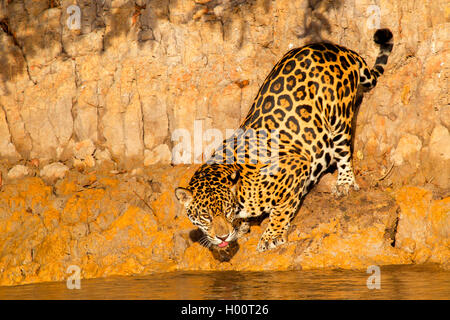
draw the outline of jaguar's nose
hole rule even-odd
[[[228,235],[224,235],[226,236],[216,236],[216,237],[224,242],[225,242],[225,241],[228,237]]]

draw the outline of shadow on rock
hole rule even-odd
[[[213,257],[217,260],[221,262],[229,262],[238,251],[239,249],[239,245],[237,241],[232,242],[225,248],[218,248],[215,246],[208,246],[206,243],[206,238],[204,234],[201,230],[197,228],[190,231],[189,236],[191,241],[200,243],[203,246],[209,249]]]

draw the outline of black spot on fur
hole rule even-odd
[[[369,79],[370,77],[371,79],[371,75],[368,69],[366,69],[368,68],[364,69],[364,73],[363,73],[365,77]]]
[[[287,128],[288,128],[294,132],[296,134],[298,134],[300,130],[300,126],[297,120],[294,116],[290,116],[287,120],[286,124]]]
[[[308,128],[307,126],[304,130],[305,133],[303,134],[302,135],[303,140],[308,144],[311,144],[316,138],[316,134],[313,128]]]
[[[275,120],[275,118],[271,115],[267,115],[264,119],[265,124],[265,128],[268,130],[278,129],[279,127],[279,122]]]
[[[335,91],[331,88],[329,88],[327,89],[328,93],[328,97],[329,101],[334,102],[335,98]]]
[[[355,80],[353,72],[349,74],[349,77],[351,90],[354,90],[355,88]]]
[[[331,157],[329,153],[326,153],[325,155],[326,167],[328,167],[330,165],[331,161]]]
[[[303,82],[306,78],[306,73],[298,69],[295,71],[295,75],[297,75],[297,81],[299,82]]]
[[[347,60],[344,56],[340,56],[339,59],[344,70],[347,70],[350,66],[350,65]]]
[[[311,67],[312,61],[308,58],[304,60],[305,61],[300,62],[300,66],[304,69],[309,69],[310,65]]]
[[[270,113],[274,107],[275,103],[274,102],[274,96],[270,95],[264,99],[262,106],[263,113]]]
[[[384,72],[384,68],[380,65],[375,65],[374,68],[375,69],[381,74],[385,73]]]
[[[295,88],[296,84],[297,80],[296,82],[296,77],[292,75],[290,76],[286,79],[286,88],[289,92],[290,91]]]
[[[312,107],[309,105],[304,104],[302,105],[297,106],[295,112],[296,110],[297,115],[301,117],[304,121],[309,122],[311,119]]]
[[[342,91],[340,90],[342,87],[342,82],[340,81],[338,81],[336,85],[337,98],[340,100],[342,99]]]
[[[283,121],[285,117],[286,113],[282,109],[278,108],[276,109],[275,109],[273,113],[275,116],[275,118],[279,121]]]
[[[322,164],[318,163],[320,164],[317,164],[317,166],[313,173],[314,177],[318,177],[321,172],[323,167],[322,168]]]
[[[294,93],[294,98],[296,101],[300,101],[305,99],[306,97],[306,87],[304,85],[300,85]]]
[[[314,81],[309,81],[308,83],[309,91],[309,95],[312,100],[315,97],[319,90],[319,83]]]
[[[325,50],[325,46],[323,44],[317,43],[315,44],[313,44],[309,45],[310,48],[314,50],[318,50],[321,51]],[[314,55],[314,52],[313,53]]]
[[[270,91],[275,94],[279,94],[284,88],[284,78],[282,77],[280,77],[273,81],[270,87]]]
[[[324,43],[323,46],[327,49],[335,53],[339,53],[340,51],[340,50],[335,44],[329,43]]]
[[[337,55],[330,51],[325,51],[324,54],[324,56],[327,61],[336,62],[337,60]]]
[[[287,62],[283,69],[283,74],[288,74],[292,72],[295,68],[296,64],[294,60],[291,60]]]
[[[292,135],[286,131],[284,130],[280,130],[280,141],[288,142],[292,141]],[[283,153],[284,152],[279,152],[279,156],[281,157]]]
[[[268,88],[269,88],[270,82],[267,78],[261,87],[258,93],[259,96],[260,94],[260,99],[261,99],[263,95],[267,92]]]
[[[312,55],[311,56],[314,61],[320,63],[325,63],[325,61],[321,52],[317,51],[313,51]]]
[[[350,90],[349,86],[345,86],[344,96],[347,97],[350,95]]]
[[[331,117],[330,123],[333,127],[334,126],[336,122],[336,117],[334,113]]]
[[[280,95],[277,100],[277,104],[278,106],[282,106],[285,110],[289,111],[292,109],[293,103],[291,97],[288,95]]]
[[[302,49],[301,51],[296,54],[294,58],[298,60],[299,61],[301,61],[310,54],[310,50],[308,49]]]
[[[347,58],[351,65],[356,64],[356,60],[350,55],[348,55]]]

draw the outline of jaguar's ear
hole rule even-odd
[[[240,175],[240,174],[238,170],[236,170],[228,176],[229,181],[234,185],[239,181]]]
[[[193,199],[193,195],[191,191],[188,189],[180,187],[179,187],[175,189],[175,194],[176,198],[180,201],[180,203],[186,206],[188,206],[192,200]]]

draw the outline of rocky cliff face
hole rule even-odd
[[[256,247],[268,219],[251,222],[250,232],[226,249],[209,249],[201,245],[202,233],[191,224],[173,193],[173,184],[186,184],[198,166],[181,166],[155,165],[135,175],[123,172],[111,174],[108,165],[83,173],[73,170],[53,184],[49,184],[45,177],[27,177],[19,179],[8,179],[0,193],[0,285],[13,285],[36,282],[65,280],[72,272],[70,266],[78,266],[82,279],[120,275],[132,275],[181,270],[228,270],[243,271],[294,270],[317,268],[365,269],[371,265],[435,263],[446,269],[450,268],[450,198],[417,187],[404,187],[397,190],[369,187],[362,178],[362,190],[338,201],[331,196],[329,185],[323,182],[308,195],[293,222],[288,237],[288,243],[277,249],[262,253],[257,252]]]
[[[67,267],[74,264],[81,267],[83,277],[88,278],[118,274],[135,274],[169,270],[280,270],[322,267],[363,268],[371,264],[436,262],[448,268],[449,254],[450,134],[450,108],[448,104],[449,51],[448,46],[449,9],[446,1],[264,0],[140,0],[73,1],[3,0],[0,10],[0,285],[65,279]],[[287,50],[313,41],[328,40],[355,49],[372,65],[378,52],[371,38],[377,26],[390,28],[394,32],[395,45],[385,73],[374,90],[366,94],[358,115],[354,148],[354,166],[362,191],[342,200],[329,200],[329,175],[306,200],[289,235],[289,243],[281,249],[259,255],[254,249],[266,222],[252,225],[251,233],[242,239],[234,252],[211,252],[197,243],[198,235],[173,197],[173,188],[187,182],[196,166],[168,166],[181,136],[188,137],[192,147],[185,160],[190,163],[201,163],[208,154],[208,133],[225,135],[238,126],[245,115],[261,83],[274,64]]]
[[[382,176],[389,171],[388,182],[402,184],[424,184],[429,182],[441,188],[448,188],[450,177],[450,109],[448,105],[448,23],[449,18],[448,5],[442,0],[427,2],[337,0],[333,1],[249,0],[127,0],[88,1],[58,0],[50,1],[15,0],[1,2],[0,15],[0,157],[14,163],[24,159],[38,159],[43,163],[59,160],[71,164],[86,160],[76,155],[79,144],[92,144],[95,150],[106,153],[118,164],[126,169],[157,163],[169,163],[177,131],[186,130],[194,141],[194,125],[201,134],[210,129],[218,129],[224,137],[227,129],[235,129],[245,115],[262,81],[273,65],[288,49],[314,41],[329,40],[356,50],[371,64],[378,53],[371,36],[378,26],[390,28],[394,32],[395,46],[385,74],[375,89],[366,95],[358,116],[355,145],[357,169]],[[202,149],[186,158],[190,163],[202,161]],[[87,155],[90,165],[96,163],[92,153]],[[200,139],[194,143],[205,145],[209,142]]]

